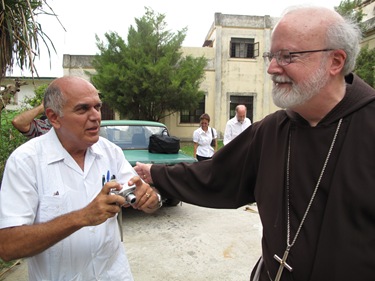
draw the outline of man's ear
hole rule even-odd
[[[338,49],[333,51],[332,52],[332,63],[330,69],[331,74],[335,76],[335,75],[340,74],[344,66],[346,59],[347,56],[344,50]]]
[[[51,125],[55,128],[59,128],[60,126],[60,120],[59,115],[54,112],[51,108],[47,108],[45,111],[45,113],[47,117],[48,118]]]

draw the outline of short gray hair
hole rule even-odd
[[[351,18],[347,16],[343,16],[335,12],[338,17],[332,19],[327,26],[325,42],[327,48],[336,49],[340,49],[344,51],[347,55],[341,74],[347,75],[355,69],[356,60],[360,50],[360,44],[362,37],[362,33],[359,25]],[[311,5],[299,5],[295,6],[291,6],[284,11],[282,15],[284,16],[295,11],[303,9],[307,9],[318,10],[324,8]]]
[[[63,110],[62,110],[66,102],[66,101],[59,87],[55,85],[50,85],[46,90],[44,96],[44,106],[45,110],[48,108],[52,109],[59,117],[63,117]]]
[[[360,43],[362,35],[359,25],[351,19],[347,18],[343,18],[343,21],[336,21],[327,27],[326,42],[328,48],[336,49],[340,49],[344,51],[347,55],[344,66],[341,72],[344,76],[347,75],[354,70],[356,62],[357,57],[360,51]]]

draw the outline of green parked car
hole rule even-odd
[[[125,156],[132,166],[136,166],[136,162],[173,165],[174,164],[184,162],[189,163],[196,162],[196,159],[187,155],[180,151],[174,154],[169,154],[151,153],[148,151],[149,139],[152,134],[159,134],[168,133],[167,127],[162,123],[152,121],[132,120],[102,120],[101,123],[100,135],[106,138],[117,145],[122,149]],[[172,198],[163,198],[164,203],[165,205],[174,206],[180,202]]]

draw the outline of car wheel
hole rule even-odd
[[[163,206],[177,206],[180,202],[180,200],[171,198],[166,198],[163,204]]]

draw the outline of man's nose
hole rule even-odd
[[[274,74],[278,74],[283,72],[283,68],[278,64],[276,58],[272,58],[272,60],[270,61],[268,66],[267,73],[271,75]]]

